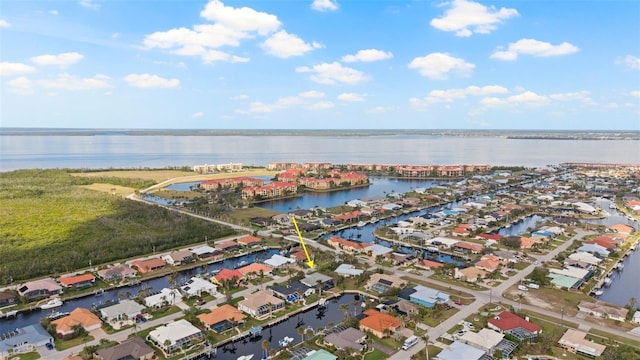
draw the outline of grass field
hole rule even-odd
[[[278,173],[278,171],[272,171],[264,169],[253,169],[240,172],[208,174],[204,175],[193,172],[189,172],[176,170],[122,170],[91,172],[85,172],[71,173],[75,176],[90,177],[110,177],[151,180],[157,183],[168,181],[166,185],[173,183],[196,181],[234,177],[251,176],[272,176]]]
[[[134,188],[115,185],[103,183],[94,183],[87,185],[82,185],[81,187],[91,190],[97,191],[110,194],[124,197],[135,192]]]
[[[251,208],[237,209],[231,212],[230,217],[233,223],[242,224],[248,225],[251,218],[258,217],[269,217],[280,214],[279,212],[262,208],[256,207]]]

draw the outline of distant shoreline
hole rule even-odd
[[[0,136],[332,136],[336,137],[399,136],[440,136],[463,137],[503,137],[509,139],[557,140],[640,140],[640,131],[634,130],[605,131],[599,130],[486,130],[430,129],[93,129],[60,128],[0,128]]]

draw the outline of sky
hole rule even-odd
[[[191,129],[535,129],[566,130],[640,130],[640,1],[550,0],[487,1],[283,0],[236,1],[151,0],[115,1],[84,0],[41,1],[9,0],[0,2],[0,127]]]

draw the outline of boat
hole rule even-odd
[[[603,294],[603,290],[599,290],[601,289],[597,290],[594,292],[595,297],[596,296],[601,296]]]
[[[624,268],[624,264],[621,262],[620,262],[615,266],[617,267],[615,267],[617,271],[622,271]]]
[[[49,309],[61,306],[63,305],[63,301],[59,298],[53,298],[44,304],[39,307],[42,309]]]
[[[610,203],[609,206],[610,209],[616,209],[616,205],[614,203]]]
[[[357,227],[360,228],[364,228],[362,227],[366,226],[366,222],[362,221],[360,221],[357,223]]]
[[[607,276],[604,280],[604,285],[607,286],[611,285],[612,281],[612,279],[608,277]]]
[[[238,262],[236,266],[235,267],[236,269],[244,266],[248,265],[248,262],[243,260],[239,262]]]
[[[286,336],[281,340],[279,341],[279,345],[282,347],[286,347],[288,345],[293,342],[294,339],[290,337]]]
[[[254,356],[254,354],[250,354],[248,355],[244,355],[237,358],[237,360],[251,360]]]
[[[100,288],[102,289],[98,289],[95,293],[95,296],[99,297],[103,295],[104,291],[104,289]]]
[[[218,275],[216,274],[220,273],[221,269],[217,269],[213,270],[209,273],[212,275]]]
[[[55,320],[68,315],[70,314],[69,312],[53,311],[52,311],[50,315],[47,316],[47,319],[51,320]]]

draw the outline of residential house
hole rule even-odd
[[[16,294],[11,291],[7,290],[3,290],[5,291],[0,291],[0,307],[2,307],[14,304],[17,302],[17,298]]]
[[[487,353],[493,355],[493,351],[496,347],[504,338],[504,334],[491,329],[483,328],[478,332],[468,331],[457,339],[459,341],[483,350]]]
[[[15,358],[17,354],[33,351],[37,347],[43,346],[48,343],[53,344],[54,340],[52,337],[39,323],[11,330],[12,336],[0,336],[0,358]]]
[[[500,266],[506,265],[506,261],[502,260],[498,257],[492,254],[486,254],[488,255],[483,255],[479,261],[475,263],[475,267],[488,272],[491,273],[495,271],[500,268]]]
[[[220,286],[224,285],[224,281],[231,281],[237,286],[244,282],[245,278],[243,274],[239,271],[234,269],[235,270],[225,269],[227,268],[221,270],[218,274],[216,274],[210,278],[212,282]]]
[[[79,325],[88,332],[100,328],[102,324],[102,322],[98,316],[94,314],[89,310],[84,308],[76,308],[66,316],[51,322],[56,328],[56,333],[60,336],[67,336],[73,334],[75,330],[75,326]]]
[[[172,306],[182,301],[182,296],[181,292],[177,289],[173,289],[163,288],[160,292],[146,297],[143,300],[145,306],[152,308],[160,308],[164,306]]]
[[[204,293],[215,295],[217,291],[217,286],[214,284],[204,279],[197,277],[192,277],[187,283],[180,288],[183,293],[188,296],[200,296]]]
[[[295,264],[296,260],[277,254],[273,254],[271,258],[264,261],[265,264],[275,269],[284,268],[288,267],[291,264]]]
[[[247,317],[243,312],[229,304],[225,304],[210,310],[212,312],[200,314],[197,317],[207,329],[220,333],[233,328],[236,324],[243,323]]]
[[[517,257],[516,256],[513,252],[505,250],[499,250],[492,253],[497,256],[498,256],[499,260],[513,263],[517,263],[518,261]]]
[[[329,245],[337,249],[344,251],[348,253],[361,253],[365,251],[370,245],[370,244],[362,242],[358,242],[345,239],[333,236],[328,240]]]
[[[483,246],[479,244],[472,243],[460,241],[453,245],[453,251],[456,252],[460,252],[466,254],[478,254],[483,251]]]
[[[140,337],[135,336],[124,340],[120,343],[116,345],[101,349],[96,351],[96,357],[101,360],[150,360],[156,357],[154,350],[143,341]]]
[[[39,298],[46,297],[62,293],[62,287],[52,278],[45,278],[42,279],[31,281],[18,286],[17,290],[19,295],[24,297],[29,300],[33,300]]]
[[[217,251],[220,252],[230,252],[238,250],[240,248],[239,244],[232,240],[226,240],[228,241],[224,241],[216,242],[214,246]]]
[[[106,281],[110,282],[111,281],[118,281],[123,279],[130,278],[137,276],[137,271],[129,266],[124,264],[117,264],[105,269],[99,270],[97,273],[99,277],[100,277]]]
[[[191,249],[191,252],[194,253],[197,258],[202,260],[210,258],[220,253],[219,252],[218,250],[212,247],[207,245],[204,245]]]
[[[438,247],[438,248],[446,250],[451,248],[460,241],[455,239],[441,237],[437,237],[432,239],[428,240],[428,244],[432,246]]]
[[[262,274],[265,276],[271,276],[273,272],[273,268],[269,266],[256,262],[237,269],[244,277],[249,278],[256,278]]]
[[[613,251],[614,250],[618,247],[619,243],[618,239],[617,239],[612,236],[606,235],[602,235],[584,242],[586,244],[593,244],[601,246],[607,250],[609,251]]]
[[[488,319],[488,323],[487,326],[491,329],[512,335],[521,340],[536,338],[542,331],[541,327],[508,311],[503,311],[495,317]]]
[[[447,303],[450,299],[449,295],[438,290],[430,288],[420,285],[414,287],[409,295],[409,300],[415,303],[426,307],[431,308],[437,303]]]
[[[620,307],[611,306],[606,303],[598,301],[594,302],[582,301],[578,304],[578,308],[580,312],[585,312],[590,315],[619,321],[624,322],[629,311],[629,309]]]
[[[393,252],[388,258],[391,260],[394,266],[409,264],[413,263],[413,262],[417,261],[417,259],[415,255],[395,252]]]
[[[246,296],[244,300],[241,300],[238,304],[239,309],[258,319],[264,318],[270,314],[285,307],[285,301],[274,296],[267,291],[261,290]]]
[[[304,250],[304,249],[300,247],[289,254],[290,258],[294,259],[299,263],[303,263],[303,264],[307,263],[308,260],[307,255]],[[307,249],[308,255],[309,253],[309,258],[313,259],[314,257],[313,252],[309,249]]]
[[[181,348],[187,347],[194,343],[200,342],[204,337],[202,331],[184,319],[181,319],[156,328],[149,333],[148,338],[151,341],[157,346],[166,352],[171,353]]]
[[[188,250],[181,250],[179,251],[175,251],[161,256],[161,259],[165,262],[173,266],[177,266],[194,261],[196,256],[192,251]]]
[[[250,235],[247,235],[237,240],[237,243],[243,246],[247,247],[251,247],[256,246],[262,243],[262,239],[258,237]]]
[[[459,341],[454,341],[453,343],[443,349],[434,359],[437,360],[480,360],[485,356],[485,352],[482,350],[466,344]]]
[[[419,311],[419,306],[405,299],[400,299],[394,303],[388,305],[388,307],[392,308],[399,314],[404,316],[409,315],[418,311]]]
[[[371,331],[377,338],[385,338],[394,333],[400,328],[401,328],[403,324],[401,320],[388,314],[382,313],[379,310],[369,309],[363,313],[366,317],[359,321],[359,328],[363,331]]]
[[[424,259],[426,260],[421,260],[416,263],[416,267],[425,269],[429,270],[433,270],[444,266],[444,264],[439,262],[434,261]]]
[[[133,319],[142,314],[142,310],[146,307],[132,300],[127,299],[121,301],[117,304],[106,307],[100,309],[100,314],[102,318],[109,322],[119,321],[129,319]]]
[[[331,219],[332,220],[339,223],[344,224],[355,223],[359,221],[362,216],[365,216],[359,210],[355,210],[353,211],[336,215],[332,216]]]
[[[354,267],[356,266],[349,264],[340,264],[334,271],[335,274],[345,277],[350,277],[357,276],[361,275],[364,271],[365,270],[358,269]]]
[[[616,225],[609,226],[608,229],[618,233],[630,235],[634,230],[634,228],[630,226],[623,224],[614,224]]]
[[[162,259],[158,258],[151,258],[153,259],[141,260],[135,260],[131,262],[131,267],[137,268],[138,272],[142,273],[142,274],[158,270],[163,269],[165,265],[165,263]]]
[[[95,276],[92,274],[83,274],[79,275],[62,277],[58,281],[65,287],[82,288],[92,286],[95,281]]]
[[[333,278],[318,272],[307,274],[307,276],[301,280],[301,284],[302,283],[310,287],[318,288],[319,284],[323,290],[327,290],[333,288]]]
[[[601,356],[606,349],[606,345],[599,344],[590,340],[586,339],[586,333],[582,331],[571,329],[567,329],[567,330],[558,342],[561,347],[570,352],[593,358]]]
[[[232,177],[234,178],[213,179],[204,181],[199,184],[199,187],[206,190],[211,190],[216,191],[222,188],[236,188],[240,186],[262,186],[264,183],[264,181],[260,179],[247,177]]]
[[[315,291],[315,287],[309,287],[298,281],[294,281],[286,285],[276,285],[271,287],[271,290],[275,296],[284,299],[288,302],[296,302],[300,300],[304,297],[312,295]]]
[[[486,271],[476,267],[470,267],[462,269],[455,268],[454,273],[454,278],[471,283],[479,282],[478,280],[482,279],[486,276],[487,272]]]
[[[365,343],[367,335],[363,331],[350,327],[341,331],[332,333],[324,337],[323,341],[326,345],[333,346],[337,349],[352,350],[359,352],[365,348]]]
[[[336,355],[332,354],[327,351],[323,349],[319,349],[321,350],[313,350],[307,353],[305,357],[301,359],[304,360],[338,360],[338,358]]]
[[[405,286],[407,282],[398,277],[391,275],[377,273],[373,273],[365,286],[366,289],[380,293],[384,293],[388,291],[393,288],[397,288],[399,289]]]
[[[379,258],[377,257],[386,258],[394,251],[392,248],[387,247],[377,244],[372,244],[364,249],[364,252],[370,257],[373,262]]]

